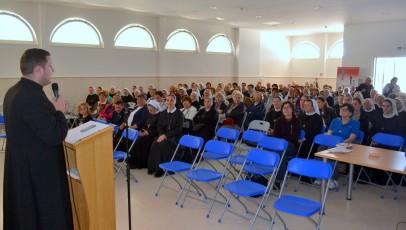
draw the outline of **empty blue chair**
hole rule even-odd
[[[178,180],[172,175],[170,173],[176,174],[190,170],[191,170],[196,160],[196,156],[198,156],[202,148],[204,142],[203,138],[195,136],[189,135],[185,135],[181,137],[172,157],[170,162],[163,163],[158,166],[164,171],[164,175],[162,180],[155,195],[157,196],[160,190],[167,175],[168,175],[177,182],[181,189],[182,187]],[[198,152],[191,152],[192,155],[194,155],[192,164],[176,160],[175,159],[176,155],[183,151],[192,151],[194,150]],[[184,178],[180,173],[179,175]]]
[[[126,130],[123,131],[122,135],[113,152],[113,159],[117,161],[123,161],[115,163],[115,169],[116,171],[115,178],[117,177],[120,171],[122,171],[125,176],[125,172],[121,169],[126,161],[127,157],[129,157],[129,153],[134,145],[139,133],[136,129],[128,128],[128,135]],[[128,139],[129,143],[128,152],[120,150],[116,150],[120,145],[122,142],[125,146],[125,139]]]
[[[241,165],[244,163],[246,156],[245,154],[241,154],[242,149],[243,150],[248,150],[251,148],[257,147],[259,142],[266,134],[266,133],[258,131],[252,130],[248,130],[243,133],[243,134],[239,142],[237,150],[237,154],[233,155],[230,159],[230,163],[235,164]],[[250,145],[254,145],[254,147],[248,146],[247,145],[248,142]]]
[[[400,136],[396,135],[389,134],[383,133],[376,133],[372,138],[372,140],[370,145],[371,147],[374,143],[377,144],[387,146],[391,148],[395,148],[399,151],[401,151],[404,144],[404,138]],[[388,187],[390,183],[395,184],[392,179],[392,172],[388,172],[386,171],[384,172],[388,175],[388,179],[386,185],[384,186],[371,182],[371,180],[367,172],[366,172],[364,167],[361,167],[361,168],[358,174],[354,187],[355,189],[356,185],[359,181],[373,185],[374,185],[383,189],[383,191],[381,195],[382,200],[383,199]],[[359,178],[363,173],[367,178],[367,180],[363,180]],[[395,197],[396,199],[396,194]]]
[[[232,195],[244,208],[246,213],[250,213],[247,207],[239,197],[244,197],[253,201],[259,205],[251,223],[251,228],[252,228],[259,213],[261,209],[270,217],[269,213],[263,208],[265,206],[266,198],[266,194],[270,192],[276,177],[276,170],[279,163],[280,157],[277,153],[259,149],[252,149],[247,155],[236,181],[229,183],[224,185],[224,189],[231,193],[230,194],[224,207],[221,215],[218,221],[220,223],[229,205],[231,197]],[[262,172],[271,174],[271,178],[266,186],[246,179],[243,179],[244,167],[248,163],[254,163],[258,165],[261,165],[263,169],[267,168],[269,169]],[[252,198],[252,196],[256,196],[259,195],[263,195],[260,203],[255,202]],[[261,174],[261,176],[265,176],[268,174]]]
[[[328,185],[323,191],[323,195],[318,201],[302,197],[290,195],[283,195],[284,185],[287,179],[288,173],[293,173],[298,175],[305,176],[321,180],[327,180],[327,185],[331,178],[333,173],[333,169],[330,164],[319,161],[308,159],[295,158],[290,161],[285,176],[278,199],[274,202],[273,206],[275,210],[272,217],[271,228],[272,230],[273,225],[277,223],[275,220],[276,216],[280,219],[285,229],[288,229],[284,221],[278,213],[278,212],[282,212],[293,215],[305,217],[311,221],[316,227],[316,229],[320,229],[320,225],[328,192]],[[317,213],[319,214],[317,222],[311,218],[311,217]],[[310,228],[303,226],[302,230]]]
[[[327,149],[336,147],[337,144],[345,142],[344,141],[344,139],[342,137],[324,134],[318,134],[314,139],[308,154],[307,159],[309,159],[311,153],[315,145],[323,146],[329,148]],[[301,176],[299,176],[299,178],[295,187],[295,191],[297,191],[299,183],[301,182]],[[327,162],[334,168],[336,162]],[[335,184],[335,187],[338,188],[338,184]]]
[[[225,142],[216,140],[209,140],[206,144],[198,162],[195,169],[186,173],[186,183],[183,187],[178,199],[179,200],[185,190],[186,192],[182,202],[181,207],[182,208],[188,195],[190,188],[192,184],[197,188],[203,193],[205,199],[207,199],[205,192],[200,188],[199,188],[195,182],[201,182],[207,184],[215,190],[215,194],[210,205],[209,210],[207,214],[208,219],[214,203],[219,192],[220,187],[225,174],[225,171],[228,165],[230,157],[235,147],[230,143]],[[227,162],[221,165],[224,167],[217,169],[219,170],[205,168],[207,161],[212,160],[219,160],[222,159]],[[215,186],[210,183],[215,181],[218,181]],[[220,194],[226,201],[226,198],[220,193]]]

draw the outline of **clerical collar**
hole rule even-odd
[[[306,112],[307,117],[308,116],[311,116],[317,113],[313,111],[314,112]]]
[[[167,110],[167,112],[170,113],[174,113],[176,111],[176,107],[174,107],[174,109],[170,111],[168,107]]]

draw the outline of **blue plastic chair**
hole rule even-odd
[[[157,191],[155,194],[157,197],[167,175],[176,181],[181,190],[182,188],[180,182],[170,173],[178,174],[184,179],[185,179],[181,173],[192,169],[193,165],[195,164],[196,158],[199,154],[202,148],[204,142],[203,138],[195,136],[189,135],[185,135],[181,137],[172,157],[170,162],[163,163],[158,166],[164,171],[164,175],[159,186]],[[181,151],[188,151],[189,150],[191,151],[194,150],[198,151],[190,154],[196,155],[193,158],[193,162],[192,164],[176,160],[175,159],[176,155]]]
[[[308,153],[308,155],[306,159],[309,159],[311,153],[315,145],[323,146],[328,148],[332,148],[336,147],[337,144],[345,142],[344,141],[344,139],[342,137],[324,134],[318,134],[314,139],[310,149]],[[305,182],[301,182],[301,177],[300,175],[294,190],[297,192],[299,183],[303,183]],[[336,163],[335,161],[331,161],[327,163],[333,167],[331,168],[335,168]],[[337,190],[338,192],[338,186],[336,183]],[[316,160],[320,160],[322,159],[318,159]]]
[[[214,139],[218,140],[222,140],[228,142],[233,143],[234,146],[237,142],[239,138],[240,132],[237,130],[232,128],[222,127],[218,130],[217,131],[215,136]]]
[[[357,136],[355,141],[353,142],[357,144],[362,144],[362,143],[364,139],[364,135],[365,135],[363,131],[360,130]]]
[[[113,154],[113,159],[117,161],[123,161],[121,162],[116,162],[115,165],[116,174],[115,175],[115,180],[121,170],[125,176],[126,174],[122,169],[123,166],[126,161],[127,157],[131,156],[130,155],[129,152],[130,152],[135,143],[139,133],[136,129],[128,128],[128,135],[127,137],[127,132],[125,129],[123,132],[121,137],[120,137],[119,141],[114,149]],[[126,143],[122,141],[127,141],[124,139],[128,139],[129,143],[129,146],[128,153],[124,151],[118,150],[117,149],[121,142]],[[135,181],[137,182],[136,178]]]
[[[7,137],[5,133],[1,133],[3,131],[5,131],[5,128],[4,130],[0,130],[0,135],[0,139],[4,139],[2,145],[1,151],[2,151],[6,150],[4,148],[6,140]],[[5,126],[4,116],[2,115],[0,115],[0,126]]]
[[[374,143],[387,146],[393,148],[398,148],[398,151],[401,151],[403,147],[404,143],[404,138],[400,136],[396,135],[389,134],[383,133],[376,133],[373,137],[370,145],[371,147]],[[383,189],[383,191],[381,195],[382,200],[388,188],[390,183],[395,184],[392,179],[392,172],[389,172],[385,171],[388,176],[388,179],[386,185],[384,186],[374,183],[372,183],[370,178],[364,167],[361,167],[361,168],[358,174],[355,184],[353,188],[355,189],[356,185],[359,181],[379,187]],[[366,176],[368,180],[364,180],[360,179],[360,177],[363,172],[365,176]],[[395,197],[393,198],[397,199],[396,187],[395,189]]]
[[[278,199],[274,202],[273,206],[275,210],[272,217],[271,228],[272,229],[275,222],[276,215],[280,219],[285,229],[288,229],[285,222],[277,212],[282,212],[294,215],[308,218],[316,227],[316,229],[320,229],[320,225],[328,192],[328,185],[323,192],[323,196],[317,201],[302,197],[290,195],[283,195],[284,185],[287,179],[288,172],[317,179],[323,180],[327,180],[327,185],[331,178],[333,173],[333,169],[330,164],[319,161],[308,159],[295,158],[290,161],[285,176]],[[311,217],[317,213],[319,214],[317,222],[311,218]],[[303,226],[303,229],[310,229],[304,226]]]
[[[246,130],[243,134],[239,142],[237,150],[237,153],[230,158],[230,163],[235,164],[242,165],[246,159],[246,155],[241,154],[242,149],[243,150],[249,150],[250,148],[254,148],[258,146],[259,141],[266,135],[266,133],[258,131],[250,130]],[[247,142],[248,143],[252,145],[257,145],[253,147],[247,146]]]
[[[205,199],[207,199],[207,195],[205,193],[195,182],[201,182],[207,184],[215,190],[215,194],[206,217],[209,218],[209,216],[217,196],[219,193],[226,201],[227,199],[219,192],[225,173],[226,169],[228,165],[230,157],[235,147],[230,143],[225,142],[216,140],[209,140],[206,144],[197,164],[194,170],[187,172],[185,175],[187,179],[185,184],[182,189],[178,199],[179,201],[183,193],[186,189],[186,193],[180,206],[182,209],[189,192],[192,185],[200,190],[203,194]],[[205,167],[208,160],[219,160],[221,159],[226,161],[223,167],[217,170],[213,169],[209,169]],[[210,182],[215,182],[213,181],[218,181],[215,187]]]
[[[270,214],[263,208],[265,206],[266,198],[266,194],[269,193],[275,181],[276,175],[276,170],[280,160],[280,157],[277,153],[259,149],[252,149],[247,155],[236,181],[229,183],[224,185],[224,189],[231,193],[230,194],[224,207],[221,215],[218,222],[221,222],[225,212],[229,206],[230,200],[232,196],[244,207],[246,213],[250,213],[246,205],[242,201],[239,197],[244,197],[253,201],[259,205],[251,223],[251,228],[252,228],[259,213],[261,209],[271,218]],[[268,170],[263,170],[263,172],[268,172],[271,174],[271,178],[266,186],[243,178],[242,174],[245,173],[244,166],[248,163],[254,163],[260,165],[264,168],[268,168]],[[260,203],[255,202],[255,200],[250,198],[258,195],[263,195]],[[266,176],[266,174],[261,174],[262,176]]]

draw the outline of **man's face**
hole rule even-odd
[[[117,113],[121,113],[122,109],[123,111],[124,106],[122,105],[120,105],[116,104],[115,106],[115,110]]]
[[[38,66],[36,67],[41,68],[38,70],[40,75],[39,83],[43,86],[47,85],[51,83],[51,79],[54,71],[52,64],[52,61],[50,57],[48,56],[46,57],[47,61],[44,67]]]

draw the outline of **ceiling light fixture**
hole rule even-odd
[[[222,21],[226,19],[220,17],[216,17],[216,19]]]
[[[262,18],[262,16],[260,15],[256,15],[256,18]]]
[[[211,6],[210,9],[212,10],[216,10],[219,9],[215,6]]]
[[[266,22],[263,24],[274,26],[278,26],[276,25],[282,24],[280,22],[272,21],[268,22]]]
[[[317,6],[313,9],[316,10],[318,10],[322,8],[321,6]]]

